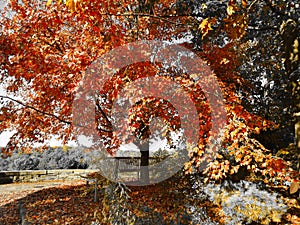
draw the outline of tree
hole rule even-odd
[[[211,110],[207,98],[193,78],[193,74],[187,74],[175,68],[166,69],[161,63],[142,62],[123,68],[114,75],[111,80],[105,83],[105,88],[97,94],[96,108],[97,134],[109,153],[113,154],[121,143],[114,137],[113,126],[112,107],[119,91],[132,81],[149,76],[162,76],[179,83],[191,96],[199,114],[199,125],[198,146],[189,152],[190,161],[186,166],[187,171],[192,171],[194,166],[200,168],[203,162],[212,160],[217,157],[204,171],[211,179],[219,179],[236,174],[246,168],[251,172],[266,174],[267,170],[276,173],[272,155],[256,140],[252,136],[269,127],[276,127],[275,123],[268,120],[277,116],[271,112],[271,117],[266,120],[261,112],[265,107],[258,108],[258,113],[248,105],[243,91],[247,90],[250,97],[257,96],[250,92],[259,70],[249,77],[244,74],[254,65],[243,64],[251,55],[253,32],[265,29],[254,25],[255,8],[261,5],[273,8],[267,1],[248,3],[244,1],[238,3],[231,1],[224,3],[185,1],[148,1],[136,3],[136,1],[108,2],[100,0],[78,1],[50,1],[44,7],[33,0],[16,1],[11,0],[9,8],[13,13],[12,17],[6,17],[4,12],[1,19],[2,29],[1,40],[1,81],[9,95],[2,97],[1,117],[0,129],[13,129],[17,131],[9,143],[10,148],[24,147],[36,142],[42,142],[53,135],[57,135],[66,142],[74,137],[72,118],[72,106],[81,81],[84,77],[84,72],[94,60],[118,46],[135,41],[145,39],[179,40],[188,35],[192,37],[181,44],[193,51],[209,63],[224,94],[227,116],[227,124],[221,146],[216,149],[207,149],[212,125]],[[135,104],[131,116],[131,129],[138,139],[142,140],[139,145],[143,160],[143,165],[147,165],[148,145],[144,142],[149,136],[149,125],[155,116],[162,117],[168,126],[167,136],[171,131],[180,129],[180,125],[175,109],[155,98],[146,98]],[[219,153],[207,158],[207,151]],[[290,51],[290,45],[285,44],[284,51]],[[148,179],[145,171],[144,177]],[[255,62],[260,59],[256,57]]]
[[[293,89],[296,85],[299,74],[297,67],[298,63],[297,54],[292,53],[297,51],[297,47],[292,45],[300,37],[296,27],[299,27],[299,11],[292,1],[277,1],[275,3],[268,1],[262,1],[254,4],[250,19],[251,26],[248,30],[248,35],[245,36],[245,42],[252,43],[247,50],[244,67],[241,71],[243,75],[249,77],[246,73],[249,68],[250,64],[254,62],[256,66],[251,66],[253,73],[249,76],[255,88],[249,93],[252,97],[254,103],[245,103],[252,105],[251,108],[261,115],[279,124],[279,128],[274,132],[270,131],[262,135],[260,140],[273,150],[276,151],[292,142],[294,137],[294,124],[293,113],[297,111],[297,96]],[[267,141],[268,137],[273,142],[272,144]],[[290,53],[295,54],[290,58]],[[276,136],[285,138],[276,138]],[[293,28],[289,25],[296,26]]]

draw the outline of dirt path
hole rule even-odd
[[[62,185],[78,185],[83,184],[86,182],[83,180],[73,180],[69,181],[46,181],[40,182],[20,183],[16,183],[0,185],[0,206],[4,205],[16,199],[19,199],[24,197],[29,194],[37,191],[42,189],[61,186]]]

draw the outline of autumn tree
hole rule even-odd
[[[251,97],[256,96],[252,92],[254,86],[260,90],[259,83],[255,83],[261,71],[267,71],[263,66],[269,67],[267,62],[258,64],[260,69],[256,70],[251,69],[262,56],[273,58],[264,52],[247,65],[243,64],[251,55],[252,50],[257,43],[253,40],[257,32],[266,29],[260,27],[262,19],[255,21],[257,7],[264,6],[266,11],[270,9],[274,14],[277,8],[267,1],[241,2],[230,1],[217,3],[196,1],[132,1],[108,2],[99,0],[79,1],[49,1],[44,6],[33,0],[19,1],[11,0],[1,18],[1,81],[8,95],[1,95],[1,129],[17,130],[9,144],[10,149],[28,146],[35,142],[43,142],[55,135],[66,142],[74,137],[73,110],[72,106],[86,70],[95,60],[116,47],[140,40],[164,40],[178,42],[205,60],[210,66],[223,92],[227,121],[221,145],[212,149],[207,149],[207,145],[210,140],[211,120],[211,108],[201,88],[193,78],[193,74],[187,74],[175,68],[166,69],[161,63],[144,62],[121,69],[104,85],[105,88],[97,93],[96,104],[97,135],[108,152],[113,154],[120,144],[114,135],[112,110],[119,91],[131,82],[147,76],[158,76],[165,77],[179,84],[188,92],[196,107],[199,118],[199,133],[196,147],[189,152],[190,160],[185,167],[188,172],[196,171],[205,161],[212,162],[203,170],[209,179],[221,179],[226,177],[242,179],[252,172],[264,176],[268,173],[279,179],[284,179],[283,171],[287,169],[283,161],[275,159],[270,152],[253,137],[266,128],[277,127],[274,112],[267,119],[261,112],[264,107],[259,108],[258,112],[251,108],[244,93]],[[135,103],[132,111],[131,130],[140,141],[135,141],[142,151],[143,165],[147,165],[149,146],[146,141],[149,136],[149,126],[153,117],[161,117],[168,126],[167,136],[171,131],[178,130],[181,125],[176,114],[176,109],[166,102],[150,97]],[[272,68],[290,67],[288,74],[293,74],[296,64],[286,61],[285,66],[276,61]],[[283,52],[291,54],[290,40],[280,45]],[[259,41],[264,40],[265,34],[261,31]],[[207,158],[207,150],[216,153]],[[249,76],[244,72],[250,70],[254,72]],[[288,20],[284,17],[278,25]],[[286,90],[285,86],[274,85]],[[11,16],[7,16],[7,11],[12,12]],[[284,27],[281,34],[285,38]],[[273,51],[277,50],[275,41]]]
[[[117,118],[113,110],[119,94],[134,82],[147,77],[162,78],[180,85],[192,100],[197,112],[198,123],[191,124],[200,128],[194,141],[198,144],[189,150],[189,160],[184,167],[186,173],[203,175],[205,181],[242,180],[262,181],[269,187],[287,188],[287,181],[297,185],[299,174],[292,169],[289,162],[277,156],[265,147],[274,148],[263,140],[269,132],[265,133],[266,128],[270,130],[288,127],[287,140],[291,140],[292,114],[297,111],[297,91],[298,67],[297,48],[298,6],[292,2],[263,0],[259,1],[138,1],[105,1],[99,0],[77,1],[72,0],[60,1],[50,0],[43,4],[34,0],[10,0],[6,10],[2,11],[0,44],[1,66],[0,81],[8,95],[1,95],[0,126],[2,130],[10,129],[16,131],[5,151],[9,152],[15,148],[30,146],[36,142],[43,142],[54,135],[66,142],[76,137],[76,132],[84,130],[87,135],[96,134],[98,140],[111,155],[115,153],[122,142],[134,142],[141,150],[142,165],[148,165],[149,147],[149,138],[151,134],[151,122],[157,117],[161,118],[167,128],[165,134],[171,144],[171,133],[180,130],[182,126],[178,111],[169,101],[151,96],[143,98],[131,105],[129,119],[131,134],[120,140],[115,136],[114,127]],[[211,75],[221,89],[226,119],[222,135],[217,145],[209,145],[213,126],[212,109],[202,84],[195,80],[195,74],[190,74],[174,66],[166,67],[162,62],[144,61],[128,65],[116,71],[111,78],[105,82],[102,89],[95,92],[95,104],[92,109],[95,113],[96,129],[86,129],[73,122],[85,122],[74,119],[74,105],[81,90],[82,84],[87,75],[86,71],[100,57],[119,47],[141,40],[163,40],[175,43],[202,58],[210,67],[212,71]],[[148,183],[149,175],[146,170],[141,177]],[[83,103],[75,111],[88,110]],[[192,183],[182,183],[187,189]],[[159,89],[163,84],[149,87]],[[136,57],[128,54],[126,58]]]

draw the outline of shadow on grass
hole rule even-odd
[[[74,186],[66,185],[39,190],[22,198],[15,200],[0,207],[0,225],[27,225],[32,224],[36,225],[51,224],[61,225],[66,224],[79,225],[91,225],[96,219],[96,214],[102,214],[102,195],[98,202],[94,202],[93,191],[86,193],[86,185],[81,185]],[[220,209],[210,202],[206,200],[194,201],[189,198],[189,194],[185,188],[190,185],[187,183],[182,183],[177,180],[170,179],[154,185],[130,187],[131,191],[129,192],[130,198],[129,202],[131,206],[130,209],[137,219],[135,225],[144,225],[149,224],[162,225],[166,224],[179,225],[191,224],[191,216],[186,204],[196,205],[204,210],[207,215],[203,215],[203,219],[211,218],[216,224],[222,220],[219,214]],[[104,224],[102,222],[93,224]]]
[[[94,213],[97,210],[101,210],[99,202],[93,202],[93,195],[84,195],[85,185],[79,186],[68,186],[56,187],[39,190],[24,197],[13,201],[0,207],[0,225],[34,224],[36,225],[43,224],[84,224],[90,224],[95,220]]]

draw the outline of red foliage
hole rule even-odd
[[[114,1],[93,0],[85,1],[70,0],[64,5],[49,1],[48,6],[40,6],[39,1],[27,0],[22,5],[16,0],[10,0],[10,10],[15,12],[10,18],[2,17],[1,22],[3,29],[0,39],[1,69],[6,72],[1,74],[0,78],[8,93],[21,96],[21,100],[3,97],[10,101],[1,108],[0,119],[0,129],[9,128],[18,131],[11,139],[10,146],[14,148],[30,146],[35,142],[43,142],[53,135],[57,135],[66,142],[74,137],[72,119],[72,104],[81,81],[85,75],[83,71],[96,59],[105,53],[118,46],[141,39],[151,40],[156,39],[170,40],[175,36],[179,38],[184,36],[191,27],[197,27],[202,33],[204,42],[202,52],[194,52],[209,63],[214,73],[212,76],[217,78],[225,100],[227,116],[227,124],[221,146],[228,151],[228,156],[218,156],[204,172],[214,179],[220,179],[228,174],[237,173],[240,167],[245,166],[250,170],[256,172],[271,168],[276,174],[285,168],[279,159],[274,161],[265,148],[251,138],[251,134],[276,125],[250,113],[243,107],[236,91],[238,87],[247,84],[235,71],[239,63],[236,47],[238,42],[233,41],[222,48],[209,43],[207,38],[216,20],[212,18],[198,22],[187,16],[175,16],[163,17],[167,15],[176,15],[173,6],[175,1],[152,2],[141,8],[136,1],[122,1],[122,5]],[[107,83],[99,95],[104,94],[106,100],[96,114],[97,123],[106,129],[98,129],[98,134],[108,149],[116,148],[120,143],[115,143],[110,118],[113,101],[117,98],[118,92],[132,81],[148,76],[158,76],[162,68],[161,64],[154,65],[149,62],[142,62],[122,69]],[[200,87],[190,74],[186,74],[170,69],[167,73],[172,81],[177,82],[188,92],[198,111],[200,123],[198,146],[190,152],[191,160],[185,167],[190,171],[192,165],[200,166],[204,151],[216,152],[216,149],[206,149],[206,145],[210,140],[209,132],[212,127],[211,109]],[[169,127],[170,131],[178,128],[180,124],[173,107],[150,96],[148,99],[143,99],[133,107],[130,124],[133,132],[137,135],[147,137],[147,133],[140,135],[142,129],[149,124],[154,116],[162,117]],[[244,0],[241,7],[232,2],[228,5],[227,16],[224,20],[226,33],[234,40],[243,36],[247,22],[247,15],[240,15],[233,13],[246,6]],[[219,155],[211,155],[211,160]]]

